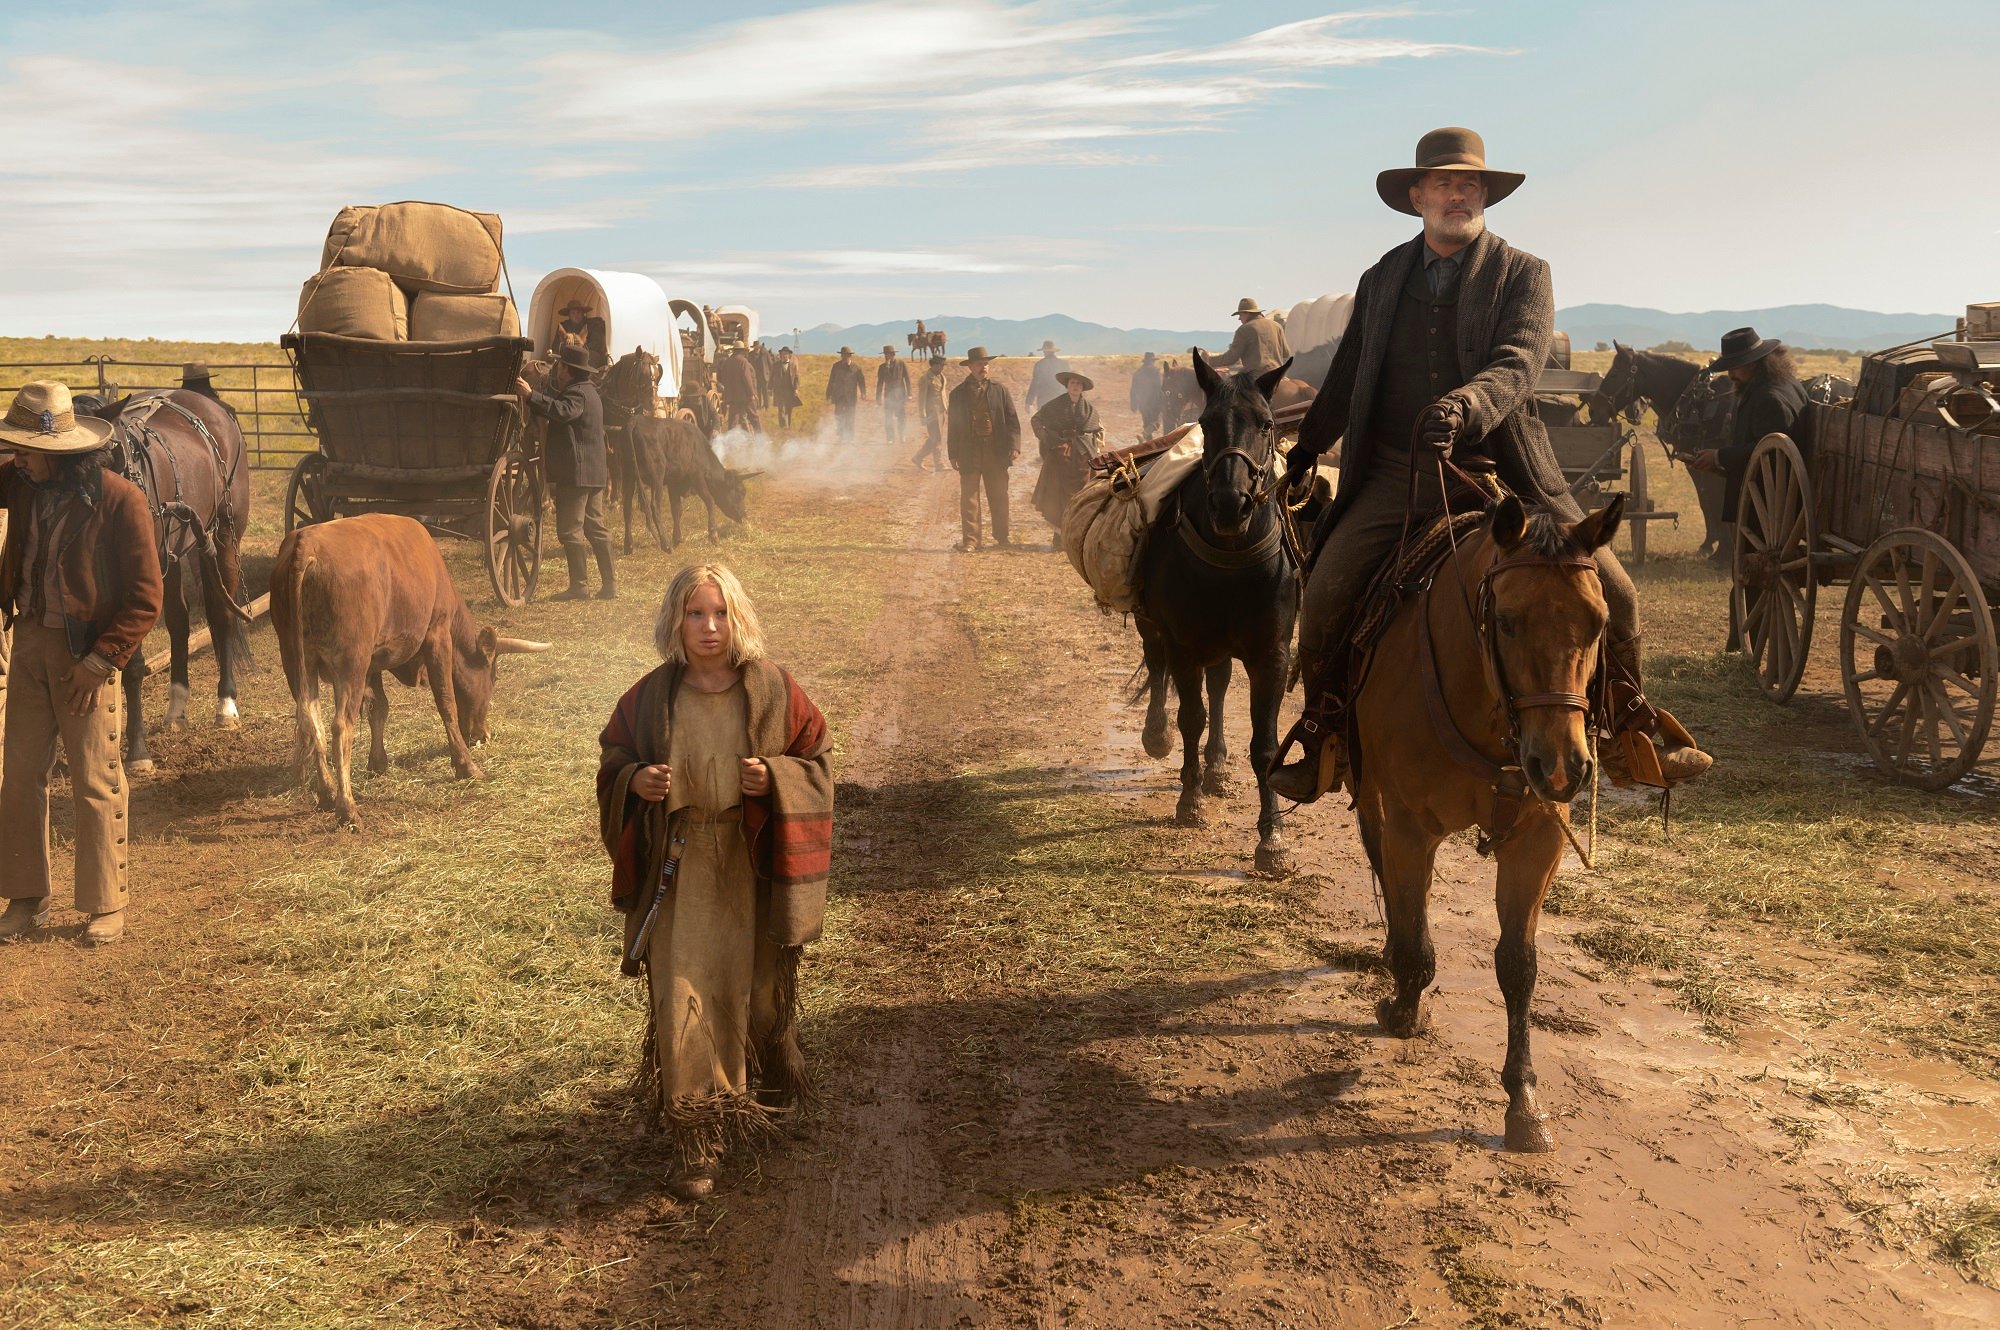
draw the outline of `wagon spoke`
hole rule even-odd
[[[1747,491],[1751,502],[1755,522],[1749,524],[1753,530],[1760,532],[1768,532],[1772,526],[1766,501],[1761,486],[1750,486]]]
[[[1862,622],[1856,621],[1851,626],[1852,631],[1857,635],[1879,645],[1893,647],[1898,640],[1896,636],[1879,630]]]
[[[1902,708],[1903,722],[1898,738],[1894,761],[1894,765],[1900,768],[1907,768],[1915,740],[1921,713],[1922,691],[1905,686],[1901,689],[1905,697]]]
[[[1940,592],[1924,631],[1924,636],[1927,644],[1952,622],[1960,601],[1966,598],[1964,588],[1954,577],[1947,586]]]
[[[1899,707],[1909,690],[1909,683],[1899,681],[1877,714],[1867,727],[1867,733],[1871,739],[1881,737],[1889,722],[1897,713]]]
[[[1946,722],[1952,732],[1956,746],[1961,751],[1967,746],[1969,739],[1969,728],[1956,707],[1944,694],[1941,686],[1934,681],[1928,681],[1926,687],[1933,715]]]

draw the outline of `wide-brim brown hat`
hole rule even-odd
[[[1780,348],[1783,343],[1777,339],[1760,338],[1753,327],[1744,327],[1725,333],[1722,339],[1718,357],[1706,366],[1706,373],[1722,372],[1756,362]]]
[[[1045,340],[1041,345],[1040,350],[1046,353],[1054,353],[1060,350],[1057,344],[1052,340]]]
[[[211,383],[211,372],[204,362],[188,362],[182,366],[182,386],[187,387],[199,384]]]
[[[1073,382],[1080,383],[1084,391],[1093,391],[1095,386],[1093,381],[1085,375],[1071,371],[1063,371],[1056,375],[1057,382],[1066,388]]]
[[[853,347],[844,345],[838,349],[838,355],[853,355]]]
[[[53,454],[89,453],[106,445],[115,429],[110,422],[75,414],[70,387],[56,381],[33,381],[20,388],[0,425],[0,442],[17,449]]]
[[[1485,176],[1488,206],[1505,199],[1525,180],[1525,174],[1493,170],[1486,165],[1483,139],[1475,131],[1461,127],[1445,127],[1428,132],[1418,142],[1413,167],[1387,170],[1378,174],[1377,189],[1382,201],[1394,210],[1413,216],[1422,215],[1409,201],[1408,190],[1427,172],[1437,170],[1476,172]]]
[[[886,343],[882,348],[883,353],[889,355],[894,355],[896,350],[894,346]]]
[[[999,359],[1000,356],[992,354],[983,346],[978,346],[970,349],[965,359],[959,362],[967,367],[976,362],[987,362]]]
[[[1240,300],[1235,313],[1239,316],[1248,314],[1253,315],[1262,313],[1261,307],[1255,299],[1250,297],[1245,297]]]
[[[574,300],[559,308],[557,312],[561,314],[568,314],[572,312],[580,312],[588,315],[593,312],[594,306],[580,300]]]

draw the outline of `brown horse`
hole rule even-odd
[[[1571,526],[1527,512],[1517,498],[1504,498],[1441,565],[1432,581],[1393,614],[1365,665],[1352,713],[1356,804],[1364,846],[1381,885],[1387,925],[1385,958],[1397,991],[1377,1008],[1385,1032],[1408,1039],[1427,1026],[1425,993],[1436,971],[1427,913],[1435,856],[1444,838],[1476,825],[1497,861],[1496,901],[1501,930],[1494,961],[1507,1012],[1505,1145],[1512,1151],[1547,1151],[1554,1144],[1538,1101],[1529,1047],[1529,1011],[1537,969],[1536,938],[1539,911],[1564,849],[1568,803],[1592,780],[1593,687],[1608,613],[1593,557],[1618,531],[1623,497]]]
[[[164,723],[170,728],[182,727],[189,690],[190,618],[186,567],[192,559],[201,579],[204,608],[219,669],[216,725],[228,729],[240,728],[236,671],[247,663],[248,649],[242,628],[249,618],[236,601],[240,591],[240,545],[250,514],[250,481],[245,442],[233,411],[211,396],[187,390],[149,390],[87,411],[116,426],[104,464],[138,485],[154,517],[164,582],[163,618],[171,643],[169,704]],[[122,674],[127,703],[126,762],[130,769],[141,774],[154,768],[144,729],[140,689],[147,669],[137,653]]]

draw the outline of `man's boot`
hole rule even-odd
[[[120,909],[92,915],[88,922],[83,936],[85,941],[94,945],[107,945],[118,942],[123,936],[125,921],[125,910]]]
[[[569,585],[565,590],[550,597],[551,601],[572,601],[587,598],[589,594],[587,582],[589,557],[586,549],[570,546],[563,546],[568,567]]]
[[[34,898],[18,898],[10,900],[0,918],[0,938],[11,938],[20,937],[47,926],[49,918],[48,896]]]
[[[1309,700],[1304,713],[1281,743],[1269,779],[1270,788],[1281,797],[1297,803],[1310,803],[1345,784],[1347,771],[1345,680],[1334,678],[1315,679],[1318,669],[1303,670]],[[1303,749],[1299,759],[1288,763],[1281,760],[1295,742]]]
[[[596,544],[594,548],[600,579],[600,588],[596,597],[601,600],[617,599],[616,573],[612,548],[608,540]]]
[[[1640,784],[1665,789],[1700,776],[1712,766],[1713,758],[1695,746],[1693,738],[1671,713],[1648,703],[1641,689],[1639,636],[1606,644],[1610,741],[1600,754],[1605,774],[1620,788]]]

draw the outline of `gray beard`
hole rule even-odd
[[[1426,218],[1426,230],[1435,234],[1436,238],[1451,244],[1468,244],[1478,238],[1485,230],[1483,212],[1468,219],[1452,219],[1441,217],[1436,220]]]

